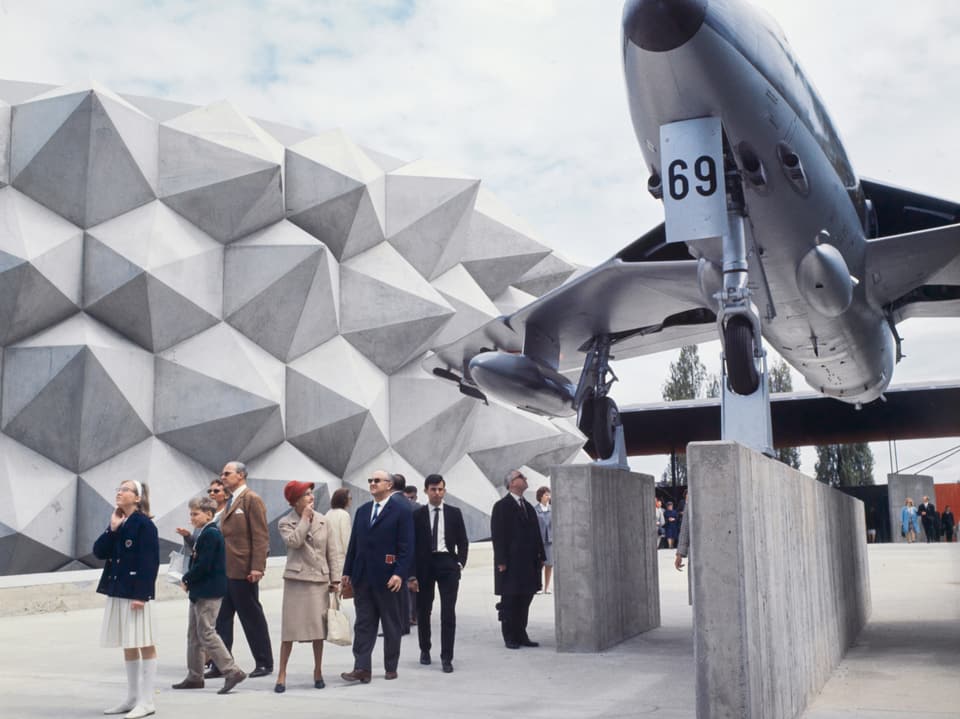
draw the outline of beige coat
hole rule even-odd
[[[325,515],[330,534],[336,534],[339,540],[340,545],[345,554],[349,545],[349,541],[352,527],[352,520],[350,515],[345,509],[339,508],[332,508]]]
[[[287,579],[324,583],[340,581],[345,553],[345,548],[341,546],[336,532],[328,531],[328,526],[325,516],[315,511],[311,521],[307,522],[293,510],[278,521],[278,530],[287,547],[287,560],[283,576]]]

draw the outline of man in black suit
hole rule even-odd
[[[529,607],[534,595],[541,587],[541,568],[546,558],[535,510],[522,496],[528,485],[525,476],[518,470],[512,470],[504,477],[508,493],[494,505],[491,517],[491,534],[494,552],[495,576],[495,593],[501,597],[498,607],[505,647],[516,650],[521,646],[535,647],[539,644],[529,639],[527,632]]]
[[[417,605],[420,664],[431,664],[431,614],[435,596],[435,585],[439,589],[441,625],[441,660],[443,672],[451,674],[456,626],[455,608],[461,572],[467,561],[468,551],[468,538],[460,509],[445,503],[445,482],[441,475],[431,474],[426,477],[424,487],[429,503],[414,510],[414,521],[416,552],[416,579],[410,584],[418,592]]]
[[[935,509],[933,504],[930,500],[928,496],[924,496],[923,501],[917,508],[919,517],[923,528],[926,542],[936,541],[934,534],[934,516]]]
[[[378,622],[383,626],[385,679],[396,679],[401,640],[400,590],[404,588],[404,578],[410,576],[413,559],[413,528],[412,513],[391,500],[392,474],[377,469],[368,480],[373,501],[366,503],[356,511],[349,544],[345,557],[341,587],[353,589],[356,615],[353,646],[354,670],[340,674],[344,681],[366,683],[371,681],[371,658],[377,635]]]

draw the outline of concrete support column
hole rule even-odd
[[[892,543],[906,543],[907,539],[901,535],[902,525],[901,512],[907,497],[912,499],[915,507],[919,506],[924,496],[935,497],[934,480],[932,476],[909,474],[905,475],[897,474],[888,474],[888,500],[890,516],[891,537]],[[917,534],[916,541],[924,542],[925,538],[921,521],[918,514],[917,521]],[[938,511],[943,511],[938,507]]]
[[[732,442],[690,443],[687,453],[691,520],[690,560],[694,585],[694,651],[698,719],[789,719],[799,716],[821,689],[865,624],[870,612],[870,593],[863,503],[761,454]]]
[[[660,625],[659,586],[656,550],[657,538],[654,505],[654,481],[652,476],[593,465],[556,466],[551,470],[554,543],[555,606],[557,647],[560,652],[600,652],[629,638]]]

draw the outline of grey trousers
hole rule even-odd
[[[190,602],[188,619],[187,642],[188,680],[203,680],[205,657],[209,657],[222,674],[226,674],[237,669],[232,656],[221,638],[216,632],[215,625],[222,599],[218,598],[203,598]]]

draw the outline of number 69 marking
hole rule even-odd
[[[700,182],[695,185],[696,192],[703,197],[708,197],[714,194],[718,187],[718,181],[715,162],[711,156],[701,155],[694,163],[694,175]],[[668,170],[668,182],[670,196],[675,200],[683,200],[689,193],[690,182],[684,172],[688,167],[687,163],[680,158],[670,163]]]

